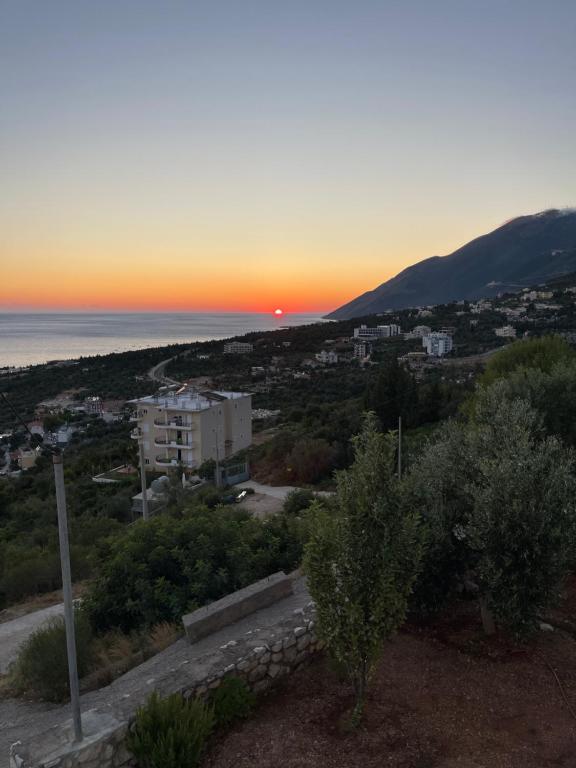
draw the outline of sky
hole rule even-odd
[[[333,309],[425,257],[445,254],[517,215],[576,204],[576,3],[571,0],[397,0],[210,0],[0,0],[0,309],[252,311],[320,312]]]

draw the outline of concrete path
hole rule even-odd
[[[256,493],[264,494],[283,501],[292,490],[299,490],[293,486],[275,486],[265,485],[251,480],[237,484],[235,487],[240,489],[249,487],[253,488]]]
[[[9,666],[15,659],[20,646],[35,630],[50,619],[63,614],[63,604],[60,603],[0,624],[0,674],[6,674]]]
[[[239,489],[252,487],[256,493],[264,494],[283,501],[291,491],[303,489],[293,486],[274,486],[262,484],[252,480],[250,480],[238,484],[234,487]],[[313,491],[314,494],[318,496],[329,496],[333,495],[333,492],[329,491]]]
[[[202,679],[204,668],[212,667],[216,660],[224,668],[228,658],[233,662],[240,654],[240,649],[245,647],[247,651],[270,641],[272,634],[282,636],[281,626],[284,620],[299,621],[302,610],[310,600],[303,578],[297,578],[294,583],[294,594],[246,617],[191,645],[183,638],[100,690],[84,693],[80,699],[83,713],[96,709],[101,713],[108,713],[123,721],[155,689],[164,694],[185,686],[186,679]],[[9,768],[8,756],[10,745],[19,740],[28,745],[34,740],[41,741],[47,754],[53,747],[52,742],[60,735],[59,727],[71,718],[70,705],[29,702],[15,699],[0,699],[0,768]]]

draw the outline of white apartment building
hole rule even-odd
[[[392,324],[388,325],[379,325],[375,327],[369,327],[364,324],[359,327],[354,329],[354,338],[360,339],[364,339],[387,338],[400,335],[401,329],[399,325]]]
[[[362,340],[354,343],[354,348],[353,357],[361,361],[361,362],[366,360],[370,357],[372,350],[372,346],[369,341]]]
[[[449,353],[453,348],[453,342],[451,334],[440,332],[433,332],[422,338],[422,344],[428,355],[435,357],[441,357]]]
[[[332,350],[322,350],[315,355],[316,360],[321,363],[328,364],[334,364],[338,363],[338,354]]]
[[[224,344],[224,354],[245,354],[253,352],[253,344],[245,342],[233,341]]]
[[[251,394],[236,392],[201,392],[185,389],[178,392],[140,398],[130,401],[136,407],[136,418],[144,451],[145,463],[151,470],[161,471],[172,465],[180,464],[188,468],[196,468],[208,458],[221,461],[250,446],[252,441],[252,417]]]
[[[507,338],[516,338],[516,328],[510,325],[507,325],[500,328],[494,329],[495,334],[500,337]]]

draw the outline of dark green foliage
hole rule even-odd
[[[208,459],[201,464],[198,470],[198,475],[203,479],[213,482],[215,481],[216,466],[216,462],[212,459]]]
[[[311,491],[300,489],[294,489],[287,494],[283,506],[283,513],[290,515],[295,515],[304,510],[308,509],[314,500],[315,496],[313,492]]]
[[[118,628],[127,631],[163,621],[178,622],[185,612],[206,604],[279,570],[290,571],[299,564],[302,552],[304,530],[302,521],[279,516],[260,521],[238,507],[217,507],[212,510],[200,505],[185,512],[180,520],[163,514],[146,523],[138,522],[114,543],[110,556],[85,598],[85,604],[96,629]]]
[[[255,707],[256,697],[244,681],[234,677],[225,677],[219,687],[215,689],[211,697],[211,703],[214,710],[217,727],[226,729],[239,720],[247,718]]]
[[[44,700],[56,702],[66,700],[69,695],[69,688],[65,625],[63,618],[58,617],[36,630],[23,645],[14,666],[11,671],[12,684],[17,693],[29,693]],[[79,677],[83,677],[89,671],[92,661],[92,635],[90,624],[83,610],[76,610],[75,615],[75,627],[78,669]]]
[[[403,418],[405,427],[416,426],[418,419],[418,391],[414,378],[403,366],[399,365],[395,355],[383,367],[369,391],[367,404],[368,408],[376,413],[382,427],[385,431],[397,429],[399,416]]]
[[[471,567],[470,552],[464,540],[464,527],[469,519],[472,503],[468,490],[475,474],[475,467],[471,457],[465,427],[454,423],[448,423],[440,429],[411,468],[406,484],[409,503],[420,513],[426,540],[419,577],[415,583],[410,602],[411,608],[423,618],[428,618],[438,613],[461,586],[466,571]]]
[[[480,382],[487,385],[520,369],[527,369],[534,368],[549,374],[555,366],[576,361],[576,352],[564,339],[558,336],[544,336],[539,338],[535,338],[519,341],[512,344],[491,357]]]
[[[401,485],[394,474],[394,441],[392,436],[384,436],[376,430],[374,414],[370,414],[360,435],[354,440],[355,460],[351,468],[338,474],[336,496],[329,512],[319,507],[314,520],[311,538],[306,548],[305,565],[310,592],[317,604],[319,633],[336,659],[345,666],[356,695],[355,720],[361,715],[365,699],[368,677],[383,648],[383,643],[403,621],[411,588],[418,569],[422,546],[418,516],[405,505]]]
[[[155,691],[149,698],[146,704],[137,711],[135,721],[127,736],[127,747],[136,759],[139,768],[194,768],[199,765],[208,739],[214,729],[215,719],[212,707],[197,698],[188,700],[178,693],[163,699]]]

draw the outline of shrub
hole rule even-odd
[[[300,489],[294,489],[288,493],[284,502],[283,507],[284,514],[295,515],[309,507],[314,500],[315,496],[311,491]]]
[[[163,622],[179,622],[183,613],[213,601],[279,570],[291,570],[299,564],[302,552],[302,521],[279,516],[262,522],[236,506],[211,510],[203,506],[183,511],[183,519],[175,519],[166,515],[158,516],[148,522],[135,524],[113,543],[111,557],[102,565],[100,578],[91,585],[83,600],[94,628],[100,631],[115,628],[128,632]]]
[[[65,700],[69,695],[69,687],[65,624],[63,617],[58,617],[36,630],[23,645],[11,673],[13,687],[17,693],[26,693],[45,700],[57,702]],[[83,676],[89,671],[93,658],[93,638],[88,619],[82,610],[75,612],[76,647],[79,678]]]
[[[199,699],[186,700],[178,693],[163,699],[155,691],[143,707],[137,711],[134,726],[128,735],[127,746],[135,757],[140,768],[194,768],[198,766],[208,738],[213,731],[215,720],[213,708]]]
[[[255,705],[255,695],[248,687],[245,682],[238,678],[228,677],[223,680],[221,684],[213,693],[211,699],[218,727],[227,728],[231,726],[235,721],[248,717]]]

